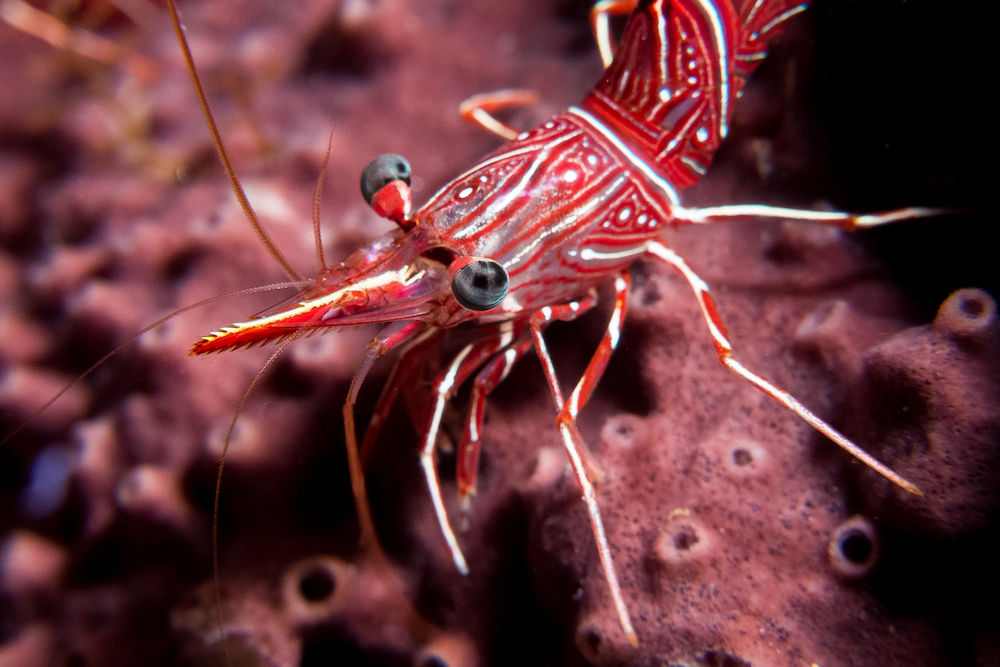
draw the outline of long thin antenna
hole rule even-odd
[[[174,30],[181,48],[187,68],[195,88],[198,100],[221,161],[235,195],[248,220],[263,244],[280,265],[289,277],[296,281],[301,280],[300,275],[294,270],[275,244],[268,233],[262,227],[248,199],[231,163],[209,105],[188,44],[183,32],[175,0],[166,0]]]
[[[219,533],[220,515],[220,503],[223,477],[227,456],[237,421],[248,401],[253,390],[257,387],[268,370],[289,345],[302,335],[305,330],[298,330],[273,353],[259,370],[243,394],[231,419],[227,430],[218,462],[213,503],[212,524],[212,555],[213,585],[215,593],[215,613],[226,665],[233,665],[225,630],[224,614],[222,603],[222,586],[221,579]]]
[[[232,292],[213,296],[177,309],[161,317],[132,334],[66,384],[44,403],[29,414],[11,431],[0,439],[0,446],[4,445],[31,424],[54,403],[69,391],[75,385],[93,373],[96,369],[147,333],[157,328],[180,314],[223,300],[227,300],[240,296],[290,288],[301,289],[303,281],[278,283],[248,288]]]
[[[323,248],[320,219],[320,208],[323,189],[330,156],[332,148],[333,131],[331,130],[328,140],[326,151],[315,187],[314,193],[313,210],[313,227],[315,247],[317,254],[320,273],[325,273],[328,269],[325,259]]]

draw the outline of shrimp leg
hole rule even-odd
[[[673,267],[681,273],[694,292],[712,337],[720,362],[733,373],[747,381],[787,408],[850,454],[903,489],[918,495],[923,495],[916,486],[876,459],[809,410],[792,395],[746,367],[734,357],[734,351],[707,285],[675,251],[658,241],[649,241],[646,247],[649,254]]]
[[[605,370],[611,354],[617,346],[620,337],[621,325],[625,317],[630,283],[628,272],[624,272],[614,280],[615,294],[615,304],[606,331],[587,367],[568,400],[564,401],[555,375],[553,366],[541,335],[541,323],[533,317],[532,326],[536,349],[559,412],[556,422],[573,471],[582,492],[601,564],[621,626],[630,643],[634,646],[638,646],[638,639],[622,594],[597,502],[596,493],[592,480],[592,474],[585,462],[586,446],[576,428],[576,420],[580,411],[587,402]],[[546,319],[555,308],[546,308],[536,314]]]

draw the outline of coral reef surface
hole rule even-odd
[[[375,561],[361,551],[346,471],[341,403],[371,328],[295,340],[241,400],[273,348],[191,359],[186,352],[201,335],[280,302],[284,291],[233,292],[288,280],[249,228],[222,174],[161,3],[94,2],[50,4],[67,24],[108,40],[111,64],[93,61],[0,23],[0,424],[0,435],[12,433],[67,382],[116,352],[0,446],[0,665],[225,665],[219,617],[231,665],[503,665],[947,665],[1000,663],[997,609],[980,604],[996,597],[1000,379],[995,271],[981,216],[988,190],[976,135],[991,125],[980,99],[987,41],[974,2],[933,9],[926,3],[819,2],[790,25],[736,107],[733,134],[704,180],[683,195],[689,205],[753,202],[869,211],[915,204],[963,210],[860,234],[763,220],[674,230],[666,238],[710,284],[740,357],[923,489],[922,498],[897,489],[719,365],[696,303],[681,277],[639,262],[622,342],[579,426],[603,474],[598,496],[640,645],[630,647],[617,624],[579,493],[559,445],[545,383],[533,356],[520,362],[489,403],[478,492],[465,512],[455,501],[453,453],[468,390],[445,413],[439,462],[446,498],[472,571],[466,578],[454,571],[417,469],[417,436],[402,408],[389,421],[367,469],[376,523],[391,562]],[[392,150],[411,159],[416,203],[495,146],[496,139],[460,122],[457,105],[471,94],[516,86],[541,91],[539,105],[512,113],[510,123],[527,128],[581,98],[601,73],[582,1],[452,2],[448,0],[309,0],[292,2],[182,2],[188,35],[226,142],[251,200],[292,265],[309,275],[316,264],[310,213],[327,139],[333,145],[321,205],[326,256],[332,261],[392,227],[369,211],[357,192],[357,176],[372,156]],[[579,377],[605,326],[606,305],[576,322],[552,325],[546,336],[565,385]],[[212,535],[217,462],[239,405],[218,502],[218,592],[213,584]],[[362,393],[358,423],[364,425],[391,364],[383,363]],[[230,293],[161,324],[135,340],[131,335],[171,310]],[[420,402],[427,387],[416,384],[406,399]]]

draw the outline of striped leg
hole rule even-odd
[[[604,67],[607,68],[612,62],[615,50],[612,44],[609,20],[610,16],[619,16],[632,13],[638,4],[637,0],[601,0],[592,7],[590,14],[590,20],[592,31],[600,53]]]
[[[629,286],[629,278],[626,272],[615,280],[616,299],[614,309],[606,331],[596,351],[568,401],[564,402],[539,328],[533,320],[532,331],[535,336],[536,350],[540,358],[553,396],[560,405],[557,423],[562,440],[585,502],[602,567],[622,629],[633,647],[639,644],[622,595],[596,498],[596,493],[583,458],[585,446],[576,428],[575,422],[579,412],[589,399],[594,388],[605,370],[607,363],[619,340],[621,324],[625,316]]]
[[[401,354],[399,359],[390,374],[379,397],[365,431],[361,445],[360,453],[362,465],[366,467],[383,426],[397,399],[402,388],[411,386],[415,383],[427,360],[421,338],[410,345]],[[429,329],[428,334],[433,332]]]
[[[536,91],[521,89],[506,89],[473,96],[463,102],[459,108],[463,119],[507,140],[513,140],[519,135],[518,130],[496,118],[493,112],[514,107],[535,105],[539,99]],[[601,0],[590,11],[590,23],[604,66],[609,66],[614,56],[609,17],[630,14],[638,4],[636,0]]]
[[[465,120],[507,140],[514,140],[520,132],[513,127],[499,120],[492,113],[496,111],[523,106],[531,106],[537,104],[539,96],[536,91],[524,89],[505,89],[476,95],[465,100],[460,106],[460,113]]]
[[[899,221],[948,214],[956,211],[945,209],[913,207],[866,214],[858,214],[835,211],[824,212],[756,204],[745,204],[698,208],[690,208],[676,207],[672,212],[675,224],[699,224],[747,219],[770,218],[779,220],[802,221],[831,225],[849,231],[868,228]]]
[[[439,525],[456,567],[463,574],[468,574],[468,567],[448,518],[444,505],[434,461],[441,418],[446,403],[456,389],[469,378],[476,369],[511,343],[514,338],[515,321],[506,321],[498,326],[494,335],[466,345],[453,359],[446,369],[433,382],[433,406],[425,427],[420,456],[421,466]]]
[[[354,411],[358,395],[365,379],[376,361],[390,351],[417,338],[426,331],[426,325],[418,321],[391,323],[377,335],[368,346],[365,356],[357,370],[350,386],[343,408],[346,445],[350,478],[360,530],[360,541],[364,549],[382,563],[387,560],[378,541],[367,493],[357,440]]]
[[[670,248],[658,241],[649,241],[646,252],[678,270],[684,277],[694,291],[714,342],[720,362],[733,373],[747,381],[784,406],[860,461],[907,491],[922,495],[917,487],[874,458],[813,413],[789,393],[747,368],[735,358],[733,349],[706,283],[689,267],[685,261]]]
[[[458,488],[461,504],[467,506],[469,498],[475,491],[482,431],[484,422],[486,400],[491,392],[506,378],[516,361],[532,347],[533,339],[517,332],[517,341],[491,360],[477,375],[473,386],[469,412],[463,437],[458,449],[457,465]],[[566,321],[574,319],[588,311],[596,304],[596,296],[592,293],[581,300],[543,309],[532,316],[533,328],[541,329],[550,322],[557,319]],[[585,459],[592,480],[599,476],[595,467]],[[558,397],[556,409],[561,409],[561,392],[556,381]],[[539,336],[542,346],[544,342]]]
[[[463,435],[457,451],[457,483],[460,505],[463,509],[468,507],[469,501],[476,489],[481,442],[481,435],[483,430],[486,402],[489,395],[499,384],[505,380],[514,364],[533,347],[531,336],[522,336],[518,341],[499,354],[494,356],[479,372],[474,381],[469,410]]]
[[[430,329],[407,345],[385,383],[365,432],[361,447],[361,460],[363,465],[367,465],[382,428],[398,397],[401,389],[412,386],[420,380],[420,375],[424,369],[428,358],[435,356],[431,351],[434,341],[428,341],[434,330]],[[423,413],[420,409],[409,406],[412,419],[418,427]],[[485,331],[482,338],[487,338],[492,335],[500,335],[500,324]]]
[[[530,321],[534,345],[551,393],[557,412],[561,413],[565,403],[556,373],[543,336],[543,331],[547,324],[555,320],[571,321],[591,308],[596,304],[596,294],[592,291],[586,298],[580,301],[543,308],[533,314]],[[578,452],[590,483],[599,483],[603,478],[603,474],[593,462],[585,445],[579,434],[575,434],[575,442],[579,443]],[[573,424],[568,427],[575,433],[577,427]]]

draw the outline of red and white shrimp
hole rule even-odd
[[[594,29],[608,70],[583,103],[520,135],[491,117],[489,110],[508,102],[509,94],[470,103],[465,113],[510,140],[440,189],[427,203],[411,213],[408,165],[395,155],[373,161],[362,178],[362,189],[376,211],[397,223],[400,228],[326,271],[301,292],[294,305],[211,333],[193,345],[193,355],[230,350],[269,340],[290,338],[318,328],[378,323],[388,324],[370,343],[349,390],[344,415],[352,484],[365,546],[379,549],[365,490],[362,457],[356,439],[354,409],[361,386],[377,359],[402,348],[397,368],[376,407],[367,442],[371,446],[398,393],[425,370],[425,345],[450,328],[475,326],[478,330],[434,379],[430,408],[416,419],[422,430],[420,461],[441,532],[459,573],[469,569],[445,508],[435,464],[441,418],[448,397],[470,379],[475,385],[458,454],[458,491],[464,502],[475,489],[486,399],[520,358],[533,349],[539,358],[555,405],[557,428],[583,496],[604,574],[624,633],[633,645],[638,641],[618,580],[593,484],[600,476],[577,429],[577,417],[591,396],[619,342],[630,290],[629,266],[640,257],[654,258],[679,271],[695,294],[722,365],[779,402],[858,459],[904,489],[919,494],[918,489],[849,440],[786,391],[744,365],[737,357],[706,283],[661,237],[664,228],[757,217],[818,223],[853,230],[932,214],[933,210],[914,208],[865,215],[792,209],[752,204],[693,208],[682,205],[680,190],[699,180],[729,130],[732,107],[748,76],[765,57],[767,44],[806,4],[792,1],[731,3],[702,0],[660,0],[643,2],[600,2],[593,11]],[[564,395],[542,335],[552,321],[574,319],[594,307],[598,286],[611,282],[616,299],[605,333],[576,387]],[[634,10],[613,57],[608,15]]]

